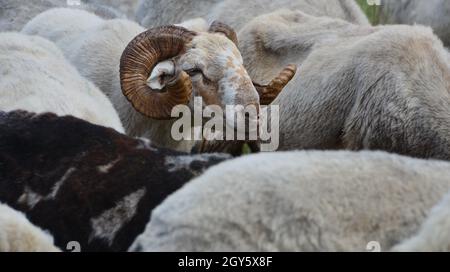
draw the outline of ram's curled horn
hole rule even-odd
[[[269,105],[274,101],[284,88],[292,79],[295,75],[298,67],[294,64],[289,64],[281,71],[279,75],[272,80],[268,85],[262,85],[255,83],[253,83],[260,97],[260,105]]]
[[[237,47],[238,45],[238,40],[237,35],[233,28],[231,27],[230,26],[218,21],[214,21],[211,25],[209,29],[209,32],[215,32],[224,34],[227,38],[231,40]]]
[[[120,76],[122,92],[137,111],[149,118],[163,120],[171,118],[171,112],[173,107],[180,104],[188,104],[190,100],[192,91],[192,84],[189,76],[183,71],[177,70],[172,80],[161,90],[154,90],[147,85],[147,80],[155,66],[160,62],[173,58],[186,51],[186,44],[189,43],[196,34],[184,28],[175,26],[163,26],[147,30],[136,37],[128,44],[122,55],[120,63]]]

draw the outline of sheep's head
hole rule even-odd
[[[268,90],[273,94],[274,90],[254,85],[243,65],[243,61],[237,46],[237,36],[231,28],[215,21],[207,32],[194,32],[178,26],[164,26],[151,29],[137,36],[128,46],[122,55],[120,71],[122,91],[137,111],[152,119],[170,119],[172,108],[181,104],[189,104],[193,96],[201,96],[206,105],[217,105],[223,108],[227,105],[254,105],[259,109],[261,94]],[[275,92],[279,92],[292,77],[278,80],[279,84],[275,86]],[[262,96],[261,100],[265,100]]]

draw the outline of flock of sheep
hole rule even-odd
[[[450,251],[450,76],[450,1],[382,0],[380,22],[393,24],[373,26],[354,0],[117,0],[113,1],[91,0],[78,1],[55,0],[0,0],[0,251],[61,251],[76,243],[84,251],[362,251],[372,242],[378,243],[383,251]],[[171,129],[175,121],[169,114],[175,105],[193,106],[193,98],[199,95],[207,105],[234,105],[279,106],[279,152],[254,154],[233,158],[244,142],[232,142],[220,148],[220,153],[199,153],[199,141],[173,140]],[[259,143],[248,142],[256,152]]]

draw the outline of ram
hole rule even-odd
[[[0,252],[55,252],[60,250],[53,245],[53,237],[39,228],[31,224],[27,219],[24,214],[13,209],[6,205],[0,203]]]
[[[145,230],[132,245],[130,251],[219,251],[223,252],[250,251],[315,251],[319,252],[336,251],[365,251],[367,246],[378,242],[384,252],[393,246],[416,233],[432,207],[450,190],[450,164],[446,162],[416,159],[381,152],[315,151],[299,152],[281,152],[252,155],[226,162],[212,168],[169,197],[153,211],[152,218]]]
[[[119,113],[128,135],[150,138],[156,145],[182,151],[190,151],[195,141],[175,141],[171,134],[171,130],[175,121],[171,116],[172,109],[178,105],[189,105],[193,109],[194,96],[202,97],[205,105],[215,105],[224,108],[228,105],[254,106],[259,109],[259,95],[254,86],[243,65],[241,56],[235,44],[236,38],[234,31],[227,26],[217,22],[212,24],[209,32],[194,32],[180,26],[163,26],[147,30],[132,21],[120,19],[112,20],[104,20],[86,11],[70,9],[52,9],[37,16],[24,27],[23,32],[42,36],[48,38],[56,43],[82,74],[94,82],[111,100]],[[244,112],[236,109],[235,114],[244,116]],[[278,87],[280,91],[287,82],[282,82]],[[235,121],[229,118],[224,118],[227,123]]]
[[[136,11],[136,20],[144,26],[149,27],[178,23],[193,18],[201,17],[209,21],[219,20],[239,31],[244,25],[255,17],[270,12],[283,8],[294,10],[301,10],[307,13],[318,16],[326,16],[343,19],[358,24],[368,25],[369,23],[367,18],[358,6],[354,0],[317,0],[313,1],[303,0],[252,0],[248,1],[232,0],[209,0],[191,1],[187,0],[183,1],[175,0],[141,0]]]
[[[404,1],[388,0],[382,0],[380,8],[379,21],[384,24],[388,23],[401,24],[419,24],[432,27],[435,32],[442,40],[447,47],[450,46],[450,2],[446,0],[423,1],[419,0],[408,0]]]
[[[249,74],[255,81],[263,83],[287,63],[295,63],[299,68],[299,72],[272,104],[280,106],[280,150],[305,149],[344,149],[358,150],[362,149],[381,150],[422,158],[450,159],[450,56],[439,39],[433,34],[430,28],[419,26],[359,26],[337,19],[311,16],[298,11],[283,10],[256,18],[239,33],[240,47]]]
[[[93,123],[113,128],[120,132],[124,131],[123,127],[117,113],[108,98],[96,87],[89,81],[81,76],[77,71],[65,58],[61,52],[53,43],[40,37],[23,35],[16,33],[0,33],[0,72],[2,76],[0,82],[0,111],[25,110],[38,113],[52,112],[58,115],[71,115]]]
[[[189,155],[182,153],[156,148],[147,140],[130,138],[113,130],[88,123],[73,117],[59,117],[53,114],[37,114],[20,112],[0,113],[0,201],[26,214],[32,223],[50,232],[54,236],[56,245],[62,249],[66,249],[69,242],[76,241],[81,245],[81,251],[122,251],[127,250],[138,234],[142,233],[150,217],[152,209],[168,196],[210,166],[230,158],[228,155],[220,154]]]

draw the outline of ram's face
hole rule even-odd
[[[163,89],[173,76],[177,70],[184,71],[190,78],[193,96],[203,98],[203,106],[217,106],[222,107],[224,114],[227,106],[233,106],[239,105],[243,107],[233,107],[235,114],[239,115],[240,120],[245,120],[245,110],[255,112],[259,112],[259,95],[253,83],[244,66],[242,57],[238,49],[234,43],[224,35],[219,33],[214,33],[202,32],[192,38],[190,42],[186,44],[186,51],[173,60],[160,62],[153,70],[153,72],[149,79],[149,86],[155,89]],[[255,115],[252,119],[254,121],[259,116]]]
[[[259,106],[259,96],[246,70],[243,65],[243,61],[240,53],[234,43],[223,35],[216,33],[203,33],[194,38],[188,48],[186,53],[180,56],[179,63],[180,67],[190,75],[193,86],[194,95],[202,97],[206,105],[217,105],[223,108],[227,105],[240,105],[245,106],[250,105]]]
[[[192,103],[194,95],[203,98],[204,105],[216,105],[224,109],[228,106],[242,106],[233,108],[238,116],[245,114],[245,110],[259,111],[260,100],[267,101],[266,97],[275,97],[293,76],[292,72],[275,79],[267,86],[263,86],[253,83],[244,67],[242,58],[237,46],[237,35],[230,27],[218,22],[214,22],[207,31],[196,32],[175,26],[165,26],[151,29],[137,36],[127,47],[122,55],[120,69],[121,84],[123,93],[137,111],[151,118],[158,119],[170,119],[172,109],[178,105]]]

